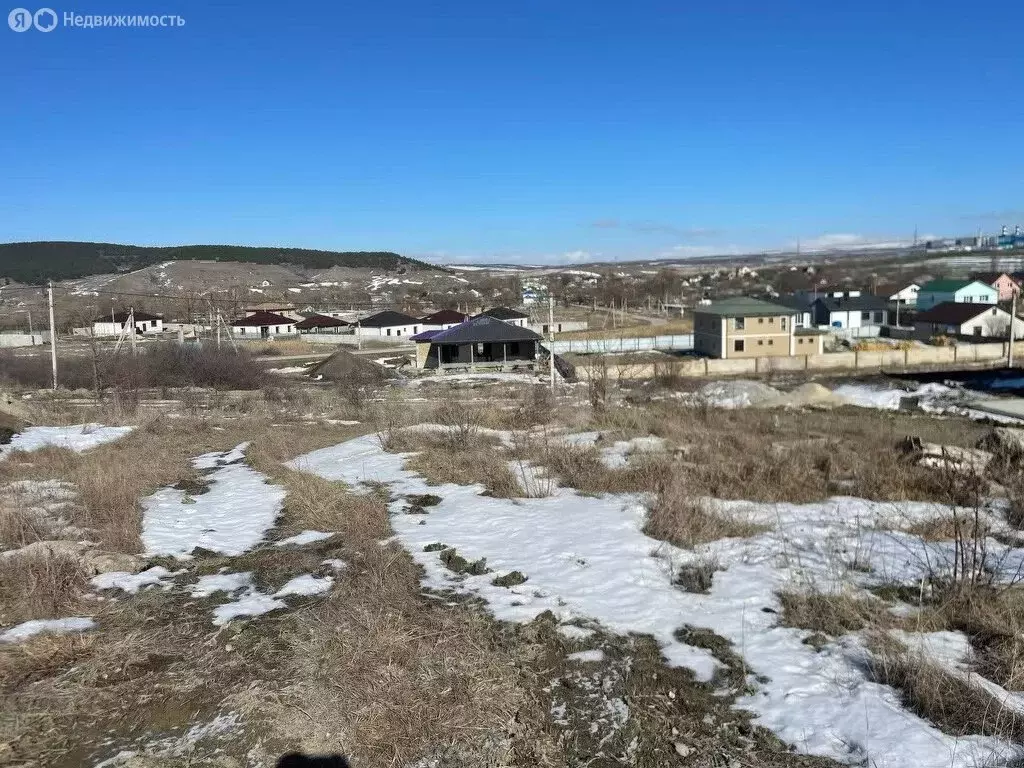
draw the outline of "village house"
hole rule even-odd
[[[454,310],[448,309],[444,309],[433,313],[424,317],[420,318],[420,328],[423,331],[440,330],[445,330],[468,320],[470,316]]]
[[[361,319],[357,321],[355,332],[359,337],[408,337],[420,332],[422,323],[419,319],[397,311],[387,310]]]
[[[917,315],[914,325],[914,334],[917,339],[926,340],[938,336],[978,340],[985,339],[1008,339],[1011,317],[1010,313],[998,306],[968,303],[945,302]],[[1024,321],[1018,317],[1014,322],[1014,338],[1024,338]]]
[[[136,310],[133,315],[129,312],[116,312],[96,318],[93,322],[92,335],[99,337],[114,337],[121,336],[129,328],[133,317],[134,319],[135,333],[147,335],[162,333],[164,329],[162,317]]]
[[[930,309],[936,305],[948,302],[957,303],[996,304],[998,300],[998,293],[995,287],[976,280],[934,280],[923,285],[918,293],[917,308],[922,311]]]
[[[525,326],[535,332],[545,336],[551,333],[564,333],[576,331],[584,331],[588,329],[589,325],[587,321],[583,320],[561,320],[555,319],[551,325],[547,322],[537,323],[529,323]]]
[[[507,307],[497,307],[486,310],[475,317],[481,317],[486,316],[494,318],[515,326],[526,328],[529,320],[529,315]]]
[[[801,295],[792,294],[779,296],[771,300],[772,303],[777,304],[793,311],[796,315],[795,326],[797,329],[802,328],[811,328],[814,326],[811,305],[811,300]]]
[[[1000,302],[1007,302],[1020,292],[1020,286],[1012,276],[1006,273],[993,272],[995,273],[981,273],[972,275],[972,279],[986,284],[995,289],[997,293],[997,300]]]
[[[823,350],[823,335],[816,330],[796,327],[799,311],[777,304],[750,297],[733,297],[694,308],[694,350],[702,354],[723,359],[791,356],[821,354]]]
[[[818,326],[825,326],[842,329],[888,325],[888,302],[881,297],[870,295],[861,295],[859,291],[854,295],[818,297],[811,305],[814,324]]]
[[[424,332],[413,336],[417,349],[415,366],[420,369],[441,371],[459,369],[472,371],[483,370],[532,370],[535,366],[541,336],[530,330],[483,314],[446,330]]]
[[[352,326],[352,324],[342,319],[316,313],[312,313],[295,323],[295,330],[302,334],[317,334],[326,333],[335,334],[348,332]]]
[[[259,312],[267,312],[280,315],[291,319],[297,322],[304,317],[297,312],[297,307],[293,304],[288,304],[280,302],[264,302],[245,307],[244,311],[246,315],[252,315]]]
[[[893,284],[878,287],[876,294],[884,297],[890,302],[904,306],[911,307],[916,305],[919,291],[921,286],[916,283],[911,283],[903,287]]]
[[[266,339],[281,336],[293,335],[296,333],[295,325],[296,321],[290,317],[266,311],[256,311],[243,318],[231,322],[231,331],[234,336]]]

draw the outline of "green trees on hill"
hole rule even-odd
[[[49,279],[57,280],[77,278],[90,275],[135,270],[165,261],[180,260],[230,261],[293,266],[309,269],[326,269],[332,266],[360,267],[390,270],[403,265],[411,269],[431,268],[427,264],[392,252],[344,252],[291,248],[277,248],[217,245],[149,247],[104,243],[70,242],[25,242],[0,244],[0,277],[20,282],[37,284]]]

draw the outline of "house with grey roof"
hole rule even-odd
[[[533,370],[536,364],[541,336],[533,331],[486,315],[480,315],[448,329],[425,331],[411,337],[417,347],[415,367],[425,370],[456,370],[479,371]]]

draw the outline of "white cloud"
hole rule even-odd
[[[882,235],[871,236],[851,233],[831,233],[808,239],[802,239],[799,244],[801,249],[805,251],[830,250],[851,250],[880,249],[906,247],[913,244],[913,237],[904,238]],[[921,234],[917,237],[919,242],[938,238],[930,234]],[[797,245],[795,241],[787,244],[787,249],[795,249]]]
[[[676,245],[669,249],[658,253],[655,258],[666,259],[676,259],[726,255],[738,255],[752,252],[756,249],[742,249],[735,245],[724,245],[720,246],[708,245]]]
[[[561,256],[556,257],[557,261],[572,264],[588,262],[598,260],[600,254],[596,254],[583,250],[576,250],[561,254]]]

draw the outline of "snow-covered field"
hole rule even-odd
[[[368,482],[388,483],[394,498],[389,507],[397,537],[425,571],[425,587],[481,597],[496,618],[525,622],[549,610],[561,621],[565,634],[579,631],[568,622],[587,618],[616,633],[646,633],[656,638],[669,664],[688,667],[702,680],[709,680],[721,663],[708,651],[677,640],[676,631],[686,625],[710,629],[731,642],[750,670],[753,691],[736,702],[799,751],[878,768],[976,766],[1012,752],[1010,745],[981,735],[953,738],[903,707],[897,691],[869,680],[863,663],[867,652],[859,636],[846,635],[817,650],[804,642],[809,631],[778,626],[780,589],[862,589],[877,581],[915,582],[926,569],[940,569],[951,560],[949,544],[924,542],[897,530],[908,523],[950,512],[935,504],[874,503],[845,497],[807,505],[704,501],[767,526],[765,532],[746,539],[724,539],[691,552],[644,535],[645,499],[630,495],[587,497],[559,487],[551,497],[508,500],[481,495],[481,486],[433,485],[404,468],[403,456],[385,452],[374,435],[303,455],[290,466],[359,488]],[[708,595],[691,593],[674,584],[679,567],[710,560],[719,566]],[[491,572],[481,575],[454,574],[442,564],[438,544],[454,548],[470,562],[483,558]],[[1024,552],[989,541],[997,560],[1009,575],[1022,564]],[[443,499],[425,515],[408,515],[404,496],[432,493]],[[494,577],[515,570],[527,576],[526,583],[510,587],[495,586]]]
[[[15,434],[7,445],[0,445],[0,458],[12,451],[35,451],[50,446],[64,448],[77,452],[82,452],[119,439],[130,433],[135,427],[110,427],[91,423],[63,427],[51,426],[33,426],[25,428],[22,432]]]

